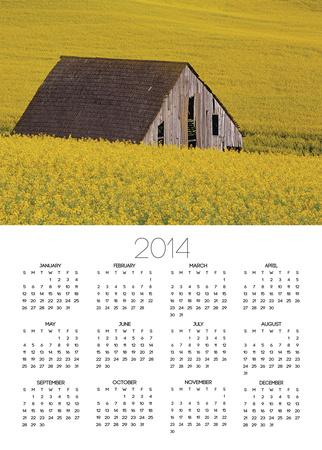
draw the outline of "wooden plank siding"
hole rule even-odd
[[[158,126],[164,121],[164,143],[167,145],[188,145],[188,111],[189,97],[194,97],[194,112],[196,125],[197,143],[197,147],[202,148],[216,147],[222,150],[225,148],[242,148],[242,134],[224,108],[209,89],[193,72],[187,64],[175,84],[164,100],[160,110],[151,124],[143,140],[144,143],[158,145]],[[218,136],[212,135],[212,114],[218,114]]]

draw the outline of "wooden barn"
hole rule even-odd
[[[242,148],[242,136],[237,124],[223,105],[188,63],[173,62],[72,57],[63,56],[45,79],[14,129],[14,133],[32,135],[43,134],[63,137],[86,138],[141,142],[148,144],[168,144],[192,146],[203,148],[216,147],[220,149],[227,148]]]

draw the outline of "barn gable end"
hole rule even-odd
[[[32,135],[43,134],[64,137],[106,139],[110,141],[125,140],[157,144],[162,131],[164,144],[188,145],[188,112],[194,116],[189,122],[196,134],[193,144],[199,147],[242,147],[242,138],[235,122],[209,88],[201,81],[196,73],[188,63],[155,61],[127,60],[100,58],[62,57],[39,88],[14,130],[15,133]],[[218,115],[218,135],[213,135],[213,115]]]
[[[188,134],[189,99],[193,99],[194,109],[194,122],[196,130],[196,147],[203,148],[215,147],[220,149],[227,148],[242,148],[242,135],[236,123],[218,99],[212,92],[200,79],[196,73],[188,63],[186,65],[176,83],[164,100],[161,108],[154,120],[150,126],[148,131],[144,138],[145,143],[158,144],[158,128],[161,123],[164,123],[164,144],[189,145]],[[216,130],[213,129],[213,121],[215,118],[218,122],[218,126]]]

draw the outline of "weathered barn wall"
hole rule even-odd
[[[161,109],[152,123],[143,141],[147,144],[151,143],[155,145],[158,143],[158,126],[164,121],[164,144],[188,145],[188,107],[189,97],[194,97],[195,116],[197,139],[197,147],[204,148],[215,147],[221,149],[228,147],[242,148],[242,135],[232,120],[224,109],[214,96],[187,65],[180,75],[179,79],[164,100]],[[218,114],[219,129],[218,130],[218,137],[212,134],[212,114]]]

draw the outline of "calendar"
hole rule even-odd
[[[321,331],[322,303],[321,272],[321,227],[211,226],[125,226],[11,227],[1,228],[1,366],[1,441],[5,450],[21,448],[37,450],[103,448],[122,449],[236,449],[321,449],[322,444],[320,432],[322,395]]]

